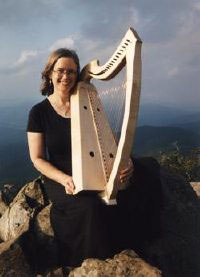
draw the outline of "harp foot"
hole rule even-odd
[[[116,199],[107,199],[103,198],[104,202],[108,205],[117,205],[117,203]]]

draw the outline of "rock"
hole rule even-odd
[[[34,216],[35,210],[44,205],[44,200],[42,192],[38,181],[36,180],[24,186],[19,192],[10,205],[3,214],[0,220],[0,239],[5,241],[18,238],[22,233],[26,232],[29,228],[29,221]]]
[[[36,260],[35,258],[36,267],[41,269],[42,271],[46,269],[44,268],[49,268],[57,264],[57,244],[55,239],[54,236],[53,230],[50,223],[50,212],[51,204],[49,204],[38,213],[35,217],[34,224],[33,222],[34,241],[35,245],[37,245],[36,253]]]
[[[189,183],[181,177],[167,171],[161,169],[161,188],[163,196],[163,204],[161,210],[161,223],[162,231],[161,236],[150,241],[144,239],[145,243],[141,245],[138,251],[140,258],[133,252],[122,252],[111,259],[104,261],[93,259],[85,260],[80,268],[76,268],[70,271],[70,276],[107,276],[139,276],[161,276],[162,271],[163,276],[200,277],[200,203],[199,198]],[[43,276],[63,276],[61,269],[57,267],[57,248],[49,218],[51,204],[45,201],[41,181],[37,179],[22,188],[8,207],[4,206],[5,211],[0,219],[0,237],[7,242],[0,243],[0,276],[12,276],[12,274],[18,276],[25,276],[23,272],[30,270]],[[26,267],[24,257],[29,261],[30,268]],[[12,267],[15,270],[14,273],[10,271]],[[7,269],[9,275],[4,275]],[[160,268],[161,272],[155,268],[155,267]],[[13,259],[9,256],[13,253]],[[11,260],[9,268],[9,258]]]
[[[0,190],[0,218],[2,216],[8,207],[8,205],[4,202],[3,195],[3,194]]]
[[[26,203],[22,200],[21,200],[17,202],[11,207],[8,207],[8,208],[0,219],[0,236],[1,240],[6,241],[17,238],[23,233],[29,230],[29,223],[31,215],[31,212],[26,205]]]
[[[90,277],[99,276],[117,277],[132,276],[137,277],[144,276],[153,277],[157,277],[161,276],[161,272],[156,268],[151,266],[144,261],[140,258],[132,250],[132,255],[130,255],[130,251],[124,251],[119,254],[115,255],[113,259],[108,259],[104,261],[96,259],[89,259],[85,260],[79,268],[76,268],[69,273],[69,277]]]
[[[3,201],[8,205],[12,202],[14,198],[17,194],[20,189],[20,187],[15,185],[7,184],[5,184],[1,190],[2,196]]]
[[[44,276],[47,277],[66,277],[67,275],[68,274],[64,274],[62,268],[58,268],[50,270],[50,272],[49,272]],[[38,275],[35,277],[43,277],[43,275],[38,276]]]
[[[145,258],[152,264],[159,267],[164,274],[164,276],[177,276],[186,277],[191,276],[196,277],[200,276],[200,203],[196,194],[193,190],[189,182],[185,181],[183,178],[168,171],[162,170],[161,174],[163,197],[163,207],[161,215],[162,234],[160,238],[147,245],[145,251]]]
[[[49,204],[40,211],[37,215],[34,222],[34,228],[37,238],[41,240],[42,242],[45,240],[45,236],[53,237],[54,235],[53,230],[50,223],[50,209],[52,204]]]
[[[5,184],[1,190],[0,191],[0,217],[2,216],[8,207],[9,205],[13,200],[20,188],[14,185]]]
[[[9,276],[18,277],[26,277],[31,276],[31,272],[21,247],[15,240],[11,240],[11,241],[1,243],[0,246],[0,276],[5,277]]]
[[[37,179],[25,185],[18,193],[14,199],[12,203],[12,204],[18,201],[18,199],[25,199],[30,208],[35,208],[41,206],[43,206],[45,203],[45,199],[41,186],[41,182],[40,178]]]
[[[200,198],[200,182],[192,182],[190,183],[192,187],[196,193],[199,198]]]

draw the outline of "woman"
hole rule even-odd
[[[79,78],[80,68],[78,56],[74,51],[62,48],[55,51],[50,55],[48,61],[42,74],[42,81],[41,92],[48,97],[30,110],[27,132],[28,130],[28,141],[31,160],[36,169],[44,175],[45,187],[46,191],[53,204],[51,211],[51,222],[59,247],[60,262],[62,265],[75,266],[80,265],[83,260],[90,257],[97,258],[104,258],[108,257],[113,253],[109,243],[108,233],[105,229],[105,215],[106,207],[97,194],[72,195],[75,188],[72,177],[71,152],[70,113],[70,96]],[[120,178],[122,182],[126,181],[132,175],[133,167],[132,162],[131,165],[120,173]]]

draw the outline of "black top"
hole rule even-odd
[[[44,134],[45,142],[47,153],[47,158],[52,165],[68,174],[68,175],[72,175],[72,167],[71,162],[72,164],[71,153],[71,122],[70,118],[65,118],[59,115],[54,109],[47,98],[46,99],[32,107],[31,112],[30,110],[27,128],[27,132],[35,132]]]

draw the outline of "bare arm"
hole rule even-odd
[[[50,163],[46,160],[45,153],[45,148],[44,135],[41,133],[35,133],[29,132],[27,133],[28,139],[29,151],[31,160],[35,168],[44,175],[49,178],[63,185],[65,188],[66,193],[71,194],[73,194],[74,188],[74,184],[71,176],[68,175],[63,172],[55,167]]]

